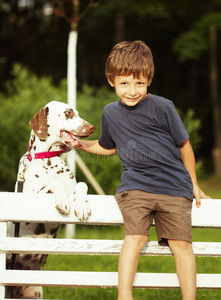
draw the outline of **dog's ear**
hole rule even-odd
[[[49,109],[48,107],[44,107],[35,115],[33,119],[31,119],[29,123],[32,128],[34,132],[39,138],[39,139],[44,140],[47,138],[47,116]]]

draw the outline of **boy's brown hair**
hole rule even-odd
[[[148,79],[148,84],[149,86],[153,78],[154,70],[154,63],[152,53],[149,47],[142,41],[136,40],[138,41],[126,41],[116,44],[112,49],[106,61],[105,68],[105,74],[107,78],[110,82],[114,84],[114,80],[115,76],[128,76],[132,75],[136,78],[139,78],[140,75],[142,75]]]

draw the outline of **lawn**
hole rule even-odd
[[[45,270],[100,271],[117,271],[118,256],[80,256],[76,255],[66,256],[56,256],[50,255],[45,266]],[[44,287],[44,298],[46,299],[101,300],[112,300],[117,299],[117,289],[87,288],[60,288]],[[123,235],[123,227],[97,226],[76,226],[76,238],[105,239],[122,239]],[[142,256],[139,261],[138,272],[175,272],[174,257],[146,257]],[[176,300],[181,299],[180,290],[164,290],[142,289],[134,289],[134,299],[137,300],[154,300]],[[198,273],[220,273],[221,267],[221,258],[202,258],[196,257]],[[220,230],[216,229],[193,229],[193,241],[202,241],[221,242],[221,237]],[[221,179],[212,179],[200,182],[202,189],[213,198],[221,199]],[[216,300],[221,299],[221,290],[197,290],[197,300]],[[155,228],[151,228],[150,240],[156,240]],[[63,238],[63,229],[62,227],[59,237]]]

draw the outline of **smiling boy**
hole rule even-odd
[[[159,242],[162,245],[169,245],[175,257],[176,269],[181,289],[183,300],[192,300],[196,298],[196,265],[192,247],[191,218],[192,198],[195,197],[197,207],[200,207],[200,198],[207,198],[198,186],[195,168],[195,158],[189,141],[189,137],[181,120],[177,113],[172,101],[146,92],[151,83],[154,72],[154,63],[150,48],[142,40],[132,42],[123,42],[116,45],[108,56],[105,67],[105,74],[110,85],[114,87],[119,100],[113,103],[108,104],[104,109],[102,117],[102,132],[98,141],[85,141],[86,147],[80,150],[101,155],[112,155],[118,152],[123,166],[123,172],[121,178],[121,183],[116,192],[115,197],[124,219],[124,241],[119,259],[118,270],[118,300],[133,300],[132,289],[140,253],[146,242],[149,235],[149,227],[154,218]]]

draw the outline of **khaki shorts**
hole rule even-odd
[[[130,190],[115,194],[115,198],[122,214],[124,221],[124,235],[144,235],[149,236],[149,228],[153,220],[155,221],[155,225],[158,238],[158,242],[162,245],[167,245],[167,239],[178,240],[182,240],[192,242],[191,221],[192,200],[182,197],[169,196],[158,194],[154,194],[138,190]]]

